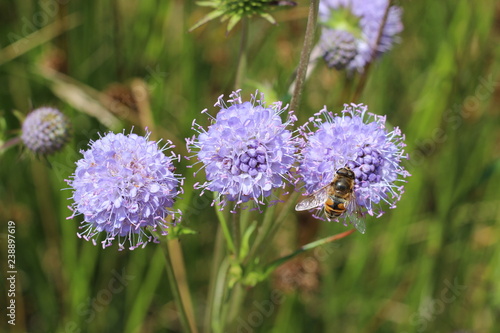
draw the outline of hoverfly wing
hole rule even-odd
[[[365,222],[361,219],[353,215],[351,215],[350,218],[350,222],[360,233],[364,234],[366,231],[366,226]]]
[[[298,211],[302,211],[320,207],[321,206],[325,203],[328,197],[328,186],[326,186],[311,195],[308,196],[302,200],[296,205],[295,210]]]
[[[355,196],[353,191],[348,201],[348,203],[346,207],[349,212],[350,212],[349,217],[349,221],[360,233],[364,234],[366,231],[366,225],[362,217],[362,213]]]

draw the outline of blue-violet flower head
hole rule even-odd
[[[404,189],[402,183],[406,177],[410,175],[401,164],[401,160],[409,158],[404,151],[404,136],[396,126],[391,132],[386,127],[386,117],[368,113],[367,105],[359,104],[346,105],[341,115],[334,115],[325,108],[311,118],[300,130],[305,139],[305,143],[298,171],[299,177],[303,182],[307,194],[311,194],[329,184],[335,176],[337,170],[346,166],[355,172],[355,181],[354,192],[358,206],[366,213],[379,217],[384,213],[381,209],[381,203],[386,202],[392,209],[400,199]]]
[[[22,130],[21,139],[27,148],[36,154],[43,155],[48,155],[61,150],[70,139],[71,126],[68,118],[57,109],[49,107],[41,107],[28,114],[22,125]]]
[[[318,43],[321,54],[325,61],[328,67],[338,69],[336,70],[341,70],[347,67],[357,55],[357,45],[355,37],[347,31],[330,29],[322,29],[322,35]]]
[[[136,134],[109,133],[90,143],[87,151],[81,151],[83,158],[76,162],[77,167],[70,180],[66,180],[73,191],[72,215],[67,219],[83,214],[82,230],[78,236],[96,243],[95,239],[101,232],[107,234],[102,243],[103,248],[111,245],[113,240],[117,239],[120,251],[127,241],[131,250],[152,241],[157,242],[155,237],[145,233],[147,226],[165,236],[169,225],[176,223],[176,215],[180,215],[179,211],[171,210],[175,199],[181,191],[182,180],[174,171],[173,160],[180,158],[172,152],[168,157],[163,152],[174,148],[169,141],[161,147],[154,141],[149,141],[150,131],[144,137]]]
[[[356,47],[356,55],[344,67],[349,71],[355,70],[362,72],[365,66],[374,59],[390,49],[397,39],[397,35],[404,29],[401,21],[402,9],[397,6],[390,6],[390,0],[375,0],[371,1],[359,0],[321,0],[319,8],[319,20],[323,27],[323,32],[320,38],[320,44],[324,53],[325,60],[330,67],[339,67],[338,63],[331,63],[331,59],[338,59],[332,56],[335,52],[352,53],[351,48]],[[331,30],[345,31],[354,37],[353,43],[346,43],[346,38],[337,38],[345,35],[332,34]]]
[[[212,123],[206,130],[194,121],[193,127],[200,135],[186,140],[188,149],[196,150],[196,157],[203,166],[206,173],[206,181],[202,184],[196,184],[196,188],[218,192],[222,207],[229,201],[235,201],[235,206],[253,200],[258,206],[263,203],[263,198],[270,196],[273,189],[285,187],[286,180],[290,180],[290,170],[296,159],[297,144],[294,134],[286,128],[296,122],[296,118],[290,110],[286,122],[282,122],[281,115],[288,107],[283,107],[280,101],[267,106],[264,101],[264,95],[257,92],[252,96],[250,101],[243,101],[239,90],[229,95],[230,99],[226,103],[221,95],[215,105],[220,109],[216,116],[212,118]]]

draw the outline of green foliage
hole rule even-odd
[[[259,273],[242,271],[241,261],[250,253],[252,262],[271,262],[301,246],[296,240],[305,234],[301,218],[290,213],[268,245],[268,251],[257,258],[250,251],[256,232],[254,222],[241,239],[238,261],[229,263],[235,281],[243,277],[252,287],[235,322],[256,332],[499,332],[500,292],[500,248],[496,241],[500,238],[500,159],[498,143],[500,80],[500,37],[498,4],[492,0],[400,1],[404,11],[404,31],[399,44],[372,67],[360,101],[370,106],[370,112],[387,115],[389,123],[402,129],[408,145],[410,177],[399,205],[380,219],[368,219],[366,234],[356,233],[331,246],[304,253],[303,261],[314,257],[318,264],[321,284],[310,290],[299,289],[283,291],[276,276],[262,284]],[[34,106],[57,105],[74,123],[74,139],[63,152],[49,158],[50,167],[13,147],[0,153],[0,214],[2,263],[6,257],[6,226],[9,219],[16,222],[17,313],[15,330],[2,319],[0,331],[47,332],[182,332],[167,279],[162,251],[156,243],[134,251],[117,252],[117,245],[104,249],[76,237],[78,222],[66,219],[69,193],[64,179],[70,175],[89,140],[110,129],[142,131],[147,125],[157,137],[173,140],[178,153],[186,155],[184,138],[192,136],[191,123],[194,118],[204,121],[199,112],[206,108],[213,114],[213,103],[221,93],[229,94],[235,74],[239,26],[230,20],[231,34],[215,24],[187,32],[206,11],[190,1],[93,1],[82,2],[20,1],[0,4],[0,59],[1,143],[17,137],[20,124],[15,109],[26,115]],[[276,26],[259,19],[250,23],[247,77],[242,88],[247,97],[258,87],[266,89],[266,102],[286,98],[292,75],[298,63],[308,10],[302,4],[291,10],[275,12]],[[202,179],[203,171],[193,180],[187,161],[181,160],[177,172],[189,175],[182,200],[175,205],[185,213],[182,227],[173,232],[181,244],[198,327],[204,328],[203,317],[207,302],[207,289],[217,232],[217,216],[210,204],[212,199],[193,190],[191,184]],[[319,62],[307,81],[300,108],[297,112],[299,125],[324,106],[338,112],[351,81],[357,79],[329,70]],[[321,223],[314,240],[347,230],[338,223]],[[123,86],[121,104],[108,104],[112,82]],[[138,104],[126,106],[124,99],[132,93]],[[59,27],[54,22],[69,15],[69,24]],[[252,212],[247,221],[258,220],[258,212]],[[2,300],[7,300],[7,288],[1,287]],[[278,219],[282,203],[270,218]]]

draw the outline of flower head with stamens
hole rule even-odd
[[[409,158],[404,152],[404,136],[396,126],[391,132],[387,130],[385,117],[369,113],[367,106],[360,104],[345,105],[341,115],[334,115],[325,108],[311,118],[300,130],[305,139],[305,146],[302,151],[302,155],[298,171],[300,178],[303,182],[308,195],[330,183],[339,169],[346,166],[352,169],[355,174],[355,184],[354,191],[358,205],[366,212],[371,215],[381,216],[383,212],[380,204],[385,201],[393,209],[404,191],[404,187],[400,184],[409,174],[401,164],[401,160]],[[310,129],[310,124],[314,129]]]
[[[356,70],[362,72],[367,64],[391,48],[399,33],[404,29],[401,21],[402,9],[397,6],[390,6],[390,0],[375,0],[371,1],[357,0],[321,0],[319,8],[319,20],[323,28],[319,43],[323,56],[329,67],[334,67],[338,69],[345,68],[350,71]]]
[[[220,109],[216,116],[212,118],[212,124],[206,129],[193,122],[193,128],[200,135],[186,140],[188,149],[196,150],[196,157],[206,171],[206,182],[196,185],[200,189],[218,192],[223,205],[228,201],[234,201],[236,206],[244,202],[253,201],[258,205],[263,203],[263,198],[270,196],[273,189],[278,188],[284,188],[286,181],[290,176],[290,170],[296,159],[296,139],[291,131],[286,128],[297,120],[292,112],[288,112],[287,120],[283,122],[281,118],[287,107],[282,107],[281,101],[268,106],[264,103],[263,94],[257,93],[251,97],[251,101],[243,101],[239,90],[229,95],[230,99],[226,103],[221,95],[215,105]]]
[[[96,244],[95,237],[104,232],[106,236],[102,243],[103,248],[111,245],[117,237],[120,250],[124,248],[124,244],[128,241],[131,250],[152,241],[158,242],[156,238],[147,234],[144,229],[149,227],[154,231],[158,230],[160,234],[165,235],[170,224],[176,224],[175,215],[181,213],[171,209],[177,196],[181,191],[180,187],[182,180],[174,171],[173,160],[180,158],[173,153],[167,157],[164,152],[174,147],[169,141],[161,148],[156,141],[149,141],[150,131],[144,137],[131,133],[127,135],[110,133],[89,144],[90,148],[82,152],[83,158],[76,162],[77,167],[70,180],[66,180],[73,191],[73,204],[71,208],[73,213],[68,219],[82,214],[84,219],[81,227],[83,231],[77,235]]]

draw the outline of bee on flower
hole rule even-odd
[[[404,136],[397,127],[390,131],[386,128],[386,117],[369,113],[367,106],[360,104],[345,105],[341,115],[334,115],[325,108],[311,118],[300,130],[305,140],[298,169],[299,178],[304,185],[306,196],[297,206],[296,210],[307,210],[315,208],[324,209],[327,218],[336,220],[343,216],[363,234],[365,229],[363,216],[367,214],[379,217],[383,214],[382,203],[386,203],[391,208],[395,207],[404,190],[403,180],[410,175],[401,164],[401,160],[409,158],[404,151]]]

